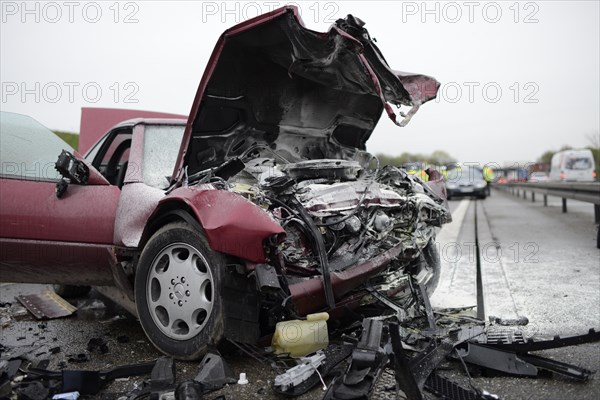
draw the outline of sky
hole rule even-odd
[[[589,136],[600,136],[600,1],[427,1],[297,1],[303,20],[307,28],[325,32],[336,19],[352,14],[362,19],[392,68],[434,76],[442,84],[437,99],[425,104],[405,128],[396,127],[384,114],[366,146],[370,152],[397,155],[405,152],[429,154],[434,150],[444,150],[462,162],[509,164],[536,160],[545,150],[556,150],[565,145],[580,147],[590,144]],[[79,131],[81,107],[111,107],[188,114],[206,63],[219,36],[226,28],[290,2],[262,1],[168,1],[96,1],[67,1],[45,2],[1,1],[0,52],[1,110],[27,114],[54,130]]]

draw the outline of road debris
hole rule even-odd
[[[292,320],[280,322],[276,324],[275,332],[272,339],[272,346],[276,354],[288,354],[292,357],[302,357],[327,347],[329,342],[328,331],[326,321],[330,318],[327,313],[308,314],[305,320]]]
[[[249,383],[249,382],[247,378],[246,373],[242,372],[241,374],[240,372],[239,380],[238,378],[237,384],[241,385],[245,385]]]
[[[52,400],[76,400],[80,397],[80,393],[76,391],[72,392],[70,392],[57,394],[52,397]]]
[[[175,400],[199,400],[203,398],[202,393],[203,393],[203,389],[201,384],[197,382],[193,381],[185,381],[179,384],[175,392]]]
[[[15,298],[24,306],[38,319],[53,319],[72,315],[77,309],[53,291],[48,289],[39,294],[20,295]]]
[[[199,372],[193,380],[201,384],[206,391],[218,390],[227,384],[239,383],[235,376],[221,356],[219,352],[213,349],[205,355],[199,365]]]
[[[87,350],[90,352],[96,352],[96,351],[102,354],[105,354],[109,352],[109,350],[107,342],[102,338],[91,338],[88,342],[87,346]]]
[[[275,377],[274,384],[281,392],[284,392],[291,388],[295,387],[304,382],[313,375],[318,372],[318,368],[325,359],[325,355],[320,351],[310,357],[301,357],[298,365]],[[326,389],[325,383],[323,383],[324,388]]]

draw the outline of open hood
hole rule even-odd
[[[384,110],[397,125],[404,126],[421,104],[436,97],[439,84],[435,79],[422,75],[397,72],[390,68],[359,19],[352,16],[339,20],[325,33],[310,31],[303,26],[295,6],[287,6],[237,25],[223,33],[216,44],[201,81],[190,113],[174,176],[182,180],[184,166],[190,175],[215,166],[233,157],[259,156],[268,153],[289,162],[311,159],[338,158],[348,159],[357,158],[356,153],[365,149],[365,144]],[[391,105],[412,107],[403,120],[398,119]]]

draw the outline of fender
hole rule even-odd
[[[266,263],[263,247],[263,241],[271,236],[285,233],[283,228],[261,208],[238,194],[224,190],[215,189],[212,185],[200,185],[191,187],[182,187],[173,191],[159,202],[159,208],[173,202],[182,202],[186,204],[200,223],[206,235],[211,248],[220,252],[258,263]]]

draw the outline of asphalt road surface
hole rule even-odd
[[[473,312],[488,320],[492,317],[511,319],[527,317],[529,325],[514,328],[492,325],[492,329],[520,329],[529,337],[539,338],[586,333],[590,327],[600,331],[600,251],[596,247],[596,229],[592,205],[570,201],[568,214],[562,214],[560,199],[550,198],[548,207],[495,190],[487,200],[455,200],[450,203],[455,222],[444,227],[438,235],[438,244],[443,263],[443,271],[439,287],[431,300],[435,308],[474,307]],[[137,320],[124,310],[92,291],[88,297],[71,300],[78,310],[72,317],[39,322],[30,314],[22,311],[13,316],[0,331],[0,343],[16,352],[27,352],[33,359],[50,359],[49,369],[60,368],[98,370],[155,359],[161,355],[147,340]],[[482,376],[473,369],[470,384],[506,399],[600,399],[600,382],[597,375],[587,382],[578,382],[561,377],[521,378],[502,376]],[[225,356],[228,364],[236,375],[244,371],[251,382],[247,385],[231,385],[206,397],[210,400],[224,394],[227,399],[256,398],[280,398],[269,389],[275,374],[270,367],[239,353],[233,352]],[[543,356],[594,370],[600,369],[600,342],[539,352]],[[0,303],[11,303],[17,312],[20,307],[14,298],[17,294],[40,293],[44,286],[2,283],[0,287]],[[133,377],[111,383],[98,398],[115,399],[128,393],[143,381],[144,377]],[[467,386],[469,379],[460,363],[448,361],[441,365],[441,373]],[[177,362],[177,381],[194,378],[198,371],[198,362]],[[86,346],[91,338],[104,338],[108,345],[108,352],[87,351]],[[478,250],[483,289],[478,298],[476,275]],[[324,392],[318,386],[301,399],[320,399]],[[81,353],[89,354],[90,361],[79,363],[68,360]],[[379,390],[373,398],[394,398],[393,393]],[[59,351],[53,354],[48,350],[58,347]]]

